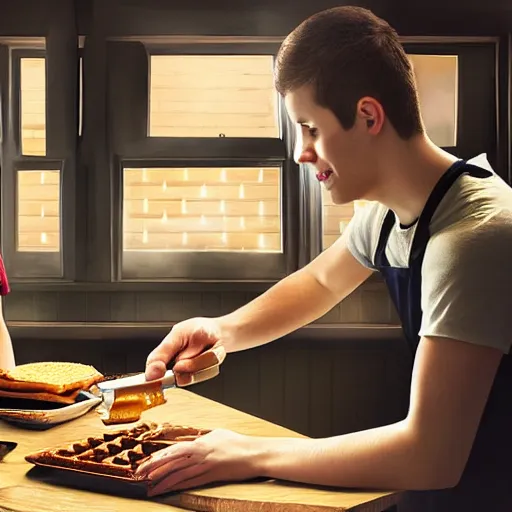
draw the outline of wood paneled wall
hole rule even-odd
[[[229,355],[222,367],[220,376],[211,381],[194,386],[191,391],[313,437],[336,435],[386,424],[402,419],[407,413],[410,366],[408,355],[402,340],[303,340],[283,339],[262,347]],[[152,342],[139,341],[15,340],[15,350],[19,363],[40,360],[71,360],[95,365],[99,370],[108,374],[143,371],[147,355],[159,340]]]

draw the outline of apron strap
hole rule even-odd
[[[375,265],[378,267],[383,267],[389,265],[388,259],[385,253],[386,248],[388,239],[395,222],[395,216],[393,210],[388,210],[383,222],[378,242],[377,248],[375,254]]]
[[[469,164],[464,160],[458,160],[445,172],[436,184],[429,197],[419,218],[413,240],[409,258],[409,265],[424,252],[425,247],[425,243],[430,237],[430,222],[438,206],[450,188],[462,174],[468,174],[475,177],[484,178],[492,176],[491,172],[485,169]]]
[[[465,163],[467,162],[461,159],[455,162],[441,177],[434,187],[428,198],[426,203],[418,220],[409,257],[409,265],[424,252],[425,243],[430,237],[429,229],[431,220],[438,206],[450,188],[461,175],[466,173],[479,178],[486,178],[492,176],[492,172],[474,165]],[[395,223],[395,215],[392,210],[388,210],[382,225],[375,254],[375,265],[379,267],[388,266],[389,263],[385,252],[390,233]]]

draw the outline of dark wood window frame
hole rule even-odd
[[[175,280],[240,281],[275,281],[284,277],[298,268],[300,220],[298,215],[299,193],[298,167],[293,161],[292,131],[281,98],[278,102],[281,138],[236,138],[148,137],[150,55],[219,55],[226,54],[255,55],[275,55],[279,45],[266,43],[174,44],[145,44],[133,41],[109,41],[109,132],[111,140],[113,206],[111,215],[115,218],[113,236],[113,257],[114,281],[171,281]],[[281,166],[281,213],[283,253],[198,252],[180,253],[167,252],[122,251],[122,175],[124,167],[202,167]]]
[[[1,53],[2,87],[7,92],[2,107],[2,252],[11,282],[38,281],[73,281],[75,276],[76,237],[75,232],[75,181],[76,135],[70,128],[73,124],[73,104],[76,100],[71,71],[73,62],[69,57],[68,49],[61,49],[59,37],[47,37],[46,48],[17,48],[3,45]],[[60,177],[60,251],[56,253],[17,251],[17,172],[30,170],[59,170]],[[21,155],[21,85],[20,68],[21,58],[46,58],[46,156],[35,156]]]

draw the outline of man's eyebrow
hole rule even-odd
[[[308,125],[309,123],[309,122],[302,118],[300,118],[297,120],[297,124],[302,125]]]

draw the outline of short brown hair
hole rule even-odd
[[[344,6],[325,10],[315,14],[304,21],[285,39],[278,53],[275,71],[275,86],[281,96],[309,83],[314,87],[316,103],[330,109],[337,117],[344,129],[349,130],[355,122],[355,111],[358,100],[364,96],[371,96],[381,103],[387,117],[400,137],[406,139],[423,132],[416,86],[411,65],[395,31],[388,23],[363,7]]]

